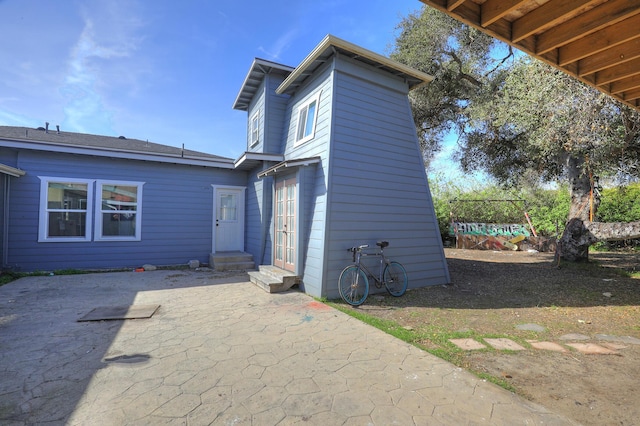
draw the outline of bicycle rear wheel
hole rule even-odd
[[[361,305],[367,298],[369,290],[369,283],[366,274],[361,269],[354,265],[352,265],[345,268],[340,275],[338,285],[341,298],[347,303],[354,306]]]
[[[408,280],[405,268],[398,262],[393,261],[385,266],[383,274],[384,285],[389,293],[393,296],[398,297],[403,295],[406,291],[408,284]]]

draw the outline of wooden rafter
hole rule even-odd
[[[640,110],[640,0],[421,0],[422,2],[495,37],[593,86],[632,107]]]

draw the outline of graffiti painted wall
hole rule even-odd
[[[453,222],[450,227],[450,235],[466,235],[495,236],[513,237],[521,235],[528,237],[531,235],[526,225],[520,224],[499,224],[477,223]]]

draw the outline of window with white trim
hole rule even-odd
[[[320,92],[317,95],[312,97],[300,106],[298,112],[298,118],[296,134],[296,145],[306,142],[314,137],[319,104]]]
[[[93,193],[93,180],[41,177],[40,217],[39,242],[50,241],[64,242],[69,241],[91,241],[91,220]]]
[[[93,241],[139,241],[141,237],[142,182],[116,181],[79,179],[50,177],[41,177],[39,242],[70,242],[91,241],[93,236]]]
[[[252,117],[250,121],[250,134],[249,132],[250,140],[250,147],[252,147],[258,144],[259,140],[259,109]]]
[[[96,181],[96,201],[95,241],[116,240],[123,240],[140,241],[142,183],[136,182],[108,181]]]

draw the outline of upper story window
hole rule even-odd
[[[251,148],[252,147],[258,144],[259,140],[259,119],[260,115],[258,110],[252,117],[250,121],[250,127],[249,136],[250,140],[249,144]]]
[[[91,237],[91,214],[93,194],[93,181],[80,179],[63,179],[42,177],[41,182],[40,213],[39,241],[89,241]]]
[[[298,119],[296,135],[296,144],[304,143],[314,137],[319,104],[320,92],[317,95],[311,98],[301,105],[298,112]]]
[[[97,181],[97,193],[99,197],[100,210],[96,212],[95,240],[125,240],[140,241],[140,236],[142,183],[134,182]]]

